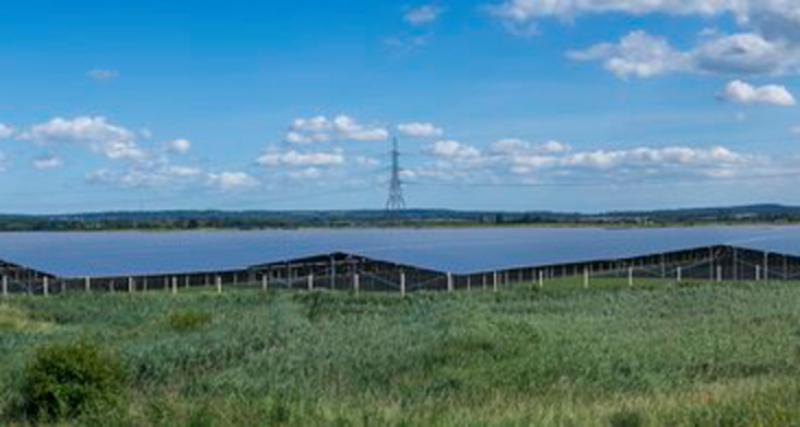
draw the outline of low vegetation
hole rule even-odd
[[[567,282],[548,284],[543,291],[527,286],[498,292],[416,294],[404,300],[394,295],[278,292],[267,296],[255,291],[230,292],[220,296],[210,293],[115,295],[77,295],[47,298],[13,297],[4,309],[48,319],[51,328],[0,328],[0,353],[7,356],[0,373],[0,398],[3,423],[61,420],[64,424],[137,425],[482,425],[486,424],[639,426],[644,425],[800,425],[800,286],[795,283],[712,284],[694,283],[689,287],[659,282],[632,289],[610,283],[587,290]],[[33,402],[28,411],[19,411],[19,402]],[[47,391],[69,389],[62,399]]]

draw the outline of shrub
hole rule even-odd
[[[212,315],[211,314],[192,311],[180,311],[174,312],[169,315],[168,322],[172,329],[179,332],[192,331],[200,328],[211,323],[212,319]]]
[[[21,410],[26,417],[41,418],[52,420],[77,417],[90,408],[112,403],[123,389],[124,371],[115,358],[103,353],[94,345],[81,342],[69,344],[52,344],[38,348],[24,373],[20,396]]]
[[[638,427],[644,425],[644,421],[642,416],[639,412],[623,410],[625,411],[614,412],[609,419],[609,425],[612,427]]]

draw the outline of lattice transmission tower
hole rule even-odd
[[[391,173],[389,189],[389,196],[386,205],[386,211],[391,216],[397,212],[405,209],[406,205],[403,193],[402,182],[400,175],[401,174],[399,145],[396,135],[393,139],[393,145],[391,153],[391,158],[392,162],[391,169]]]

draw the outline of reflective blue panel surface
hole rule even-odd
[[[800,227],[716,227],[660,229],[538,228],[399,229],[267,231],[241,232],[180,232],[149,233],[127,232],[65,233],[0,233],[0,258],[62,276],[108,276],[211,271],[244,268],[250,265],[336,251],[352,252],[371,257],[457,273],[578,261],[632,256],[718,244],[730,244],[783,253],[800,254]]]

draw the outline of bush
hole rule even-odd
[[[54,344],[41,347],[36,350],[33,360],[29,363],[25,371],[20,395],[21,399],[21,410],[26,417],[52,420],[77,417],[90,408],[112,403],[119,395],[123,388],[124,373],[121,366],[116,359],[103,353],[94,345],[80,342],[71,344]]]
[[[609,425],[612,427],[638,427],[644,425],[644,421],[642,416],[640,413],[632,411],[619,411],[612,414],[609,420]]]
[[[212,319],[212,315],[207,313],[203,313],[192,311],[177,311],[179,312],[174,312],[169,315],[168,322],[171,328],[176,331],[181,332],[195,330],[211,323]]]

